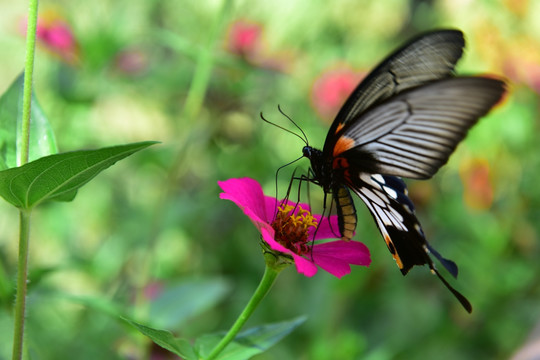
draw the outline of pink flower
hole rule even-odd
[[[363,75],[346,67],[342,68],[327,70],[315,81],[312,87],[311,98],[312,104],[318,114],[324,119],[331,119],[337,115],[337,113],[347,98],[352,92],[358,84]]]
[[[276,199],[263,194],[262,187],[254,180],[247,177],[218,182],[223,191],[220,195],[220,199],[227,199],[232,201],[241,208],[259,230],[263,239],[272,250],[288,255],[293,259],[298,272],[310,277],[318,271],[317,266],[339,278],[351,272],[350,264],[367,266],[371,263],[369,250],[362,242],[340,240],[321,243],[313,243],[314,240],[336,238],[335,231],[338,225],[336,216],[332,216],[329,221],[321,221],[321,215],[311,215],[308,204],[295,204],[287,201],[276,210]]]
[[[238,20],[231,24],[228,33],[227,42],[226,46],[230,52],[249,59],[250,58],[256,56],[260,51],[262,28],[259,24],[243,20]]]
[[[140,49],[134,48],[121,50],[116,56],[114,62],[114,68],[124,75],[131,75],[133,76],[141,74],[148,69],[149,61],[148,55],[144,51]]]
[[[289,66],[292,62],[293,57],[286,53],[269,53],[263,38],[264,29],[262,25],[253,21],[240,19],[231,23],[227,33],[225,45],[226,50],[235,55],[241,58],[246,62],[254,66],[270,70],[282,72],[286,72]]]
[[[490,208],[493,202],[494,196],[494,188],[491,177],[490,165],[486,159],[473,159],[466,162],[464,162],[460,168],[460,175],[464,188],[463,196],[466,204],[471,208],[477,210],[485,210]]]
[[[39,43],[41,45],[51,53],[59,57],[65,62],[72,65],[78,62],[78,46],[69,24],[54,13],[48,12],[43,16],[38,18],[36,32],[36,36]],[[27,26],[27,19],[21,22],[20,28],[22,34],[26,34]]]
[[[537,60],[527,54],[526,54],[521,58],[516,56],[506,59],[503,65],[503,70],[508,77],[515,83],[523,83],[530,87],[535,92],[540,94],[540,55]]]

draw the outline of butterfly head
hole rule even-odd
[[[311,159],[313,154],[314,149],[310,146],[306,145],[307,146],[304,146],[302,150],[303,156],[309,159]]]

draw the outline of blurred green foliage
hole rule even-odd
[[[233,204],[218,200],[217,180],[249,176],[261,182],[269,195],[274,193],[276,168],[301,156],[301,141],[259,120],[259,112],[280,125],[291,126],[277,110],[277,104],[303,128],[313,146],[321,147],[331,119],[321,119],[310,100],[313,83],[328,69],[345,66],[364,73],[405,40],[419,32],[447,26],[464,30],[468,43],[458,73],[493,73],[512,81],[507,100],[481,121],[433,180],[408,184],[431,245],[460,266],[460,279],[452,283],[472,301],[475,310],[469,316],[426,268],[416,268],[405,279],[398,271],[366,209],[359,202],[359,228],[356,237],[371,249],[373,262],[369,268],[356,268],[340,281],[322,272],[309,279],[288,268],[248,324],[252,326],[307,315],[309,320],[280,343],[255,359],[412,359],[429,358],[468,359],[504,359],[519,350],[540,318],[539,250],[540,218],[540,156],[538,101],[540,87],[540,8],[536,1],[335,1],[326,3],[306,1],[236,1],[224,9],[221,1],[73,1],[40,4],[41,17],[63,19],[70,27],[76,43],[67,57],[41,45],[36,59],[35,92],[56,133],[59,150],[64,151],[146,140],[163,142],[110,169],[82,190],[73,204],[48,204],[34,214],[31,238],[29,295],[26,337],[30,355],[43,359],[134,359],[156,356],[159,350],[116,316],[125,315],[151,325],[165,324],[174,334],[188,338],[230,327],[255,288],[264,268],[256,229]],[[17,212],[2,201],[0,211],[0,359],[10,357],[13,296],[17,253]],[[23,68],[24,39],[19,30],[27,5],[0,0],[0,46],[3,54],[0,69],[0,93],[7,89]],[[176,293],[181,307],[184,288],[200,282],[214,284],[198,295],[207,306],[187,315],[182,311],[168,319],[155,313],[157,303]],[[255,27],[256,44],[243,49],[233,42],[232,25],[240,20]],[[280,175],[278,186],[285,190],[291,170]],[[322,194],[313,187],[310,200],[315,205],[321,202]],[[192,93],[197,80],[204,98]],[[188,96],[196,96],[189,110],[184,105]]]

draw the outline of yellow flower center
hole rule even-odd
[[[298,210],[296,214],[293,213],[294,207],[290,205],[283,204],[278,208],[278,212],[276,218],[271,224],[275,232],[275,240],[285,247],[299,255],[307,253],[310,249],[308,243],[310,239],[308,232],[311,227],[317,228],[317,222],[310,212],[304,209],[299,205],[297,206]]]

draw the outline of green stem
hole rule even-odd
[[[14,327],[12,360],[21,360],[23,356],[23,348],[26,302],[28,270],[29,237],[30,231],[30,210],[26,210],[20,209],[20,223],[19,246],[17,281],[14,320]],[[31,108],[33,75],[35,51],[38,5],[38,0],[29,0],[29,5],[27,26],[26,47],[22,109],[22,120],[19,164],[22,165],[27,163],[29,159]]]
[[[194,123],[194,118],[198,115],[204,99],[209,82],[214,60],[213,52],[217,42],[220,37],[225,22],[232,7],[233,0],[223,0],[222,7],[218,15],[217,21],[213,22],[207,45],[201,49],[198,55],[197,64],[189,91],[187,95],[183,111],[183,118]]]
[[[17,283],[15,307],[14,324],[14,334],[12,360],[18,360],[22,359],[23,351],[24,324],[25,318],[25,311],[27,287],[27,272],[30,226],[30,211],[20,209],[20,230],[19,249],[18,268]]]
[[[26,44],[26,51],[24,77],[22,111],[21,148],[20,153],[19,164],[23,165],[27,163],[29,158],[30,126],[33,75],[35,51],[38,5],[38,0],[29,0],[29,5],[27,29]]]
[[[254,311],[260,302],[268,292],[270,289],[280,271],[267,265],[262,279],[258,287],[250,300],[236,321],[223,339],[219,342],[206,359],[207,360],[215,359],[236,336],[240,330]]]

